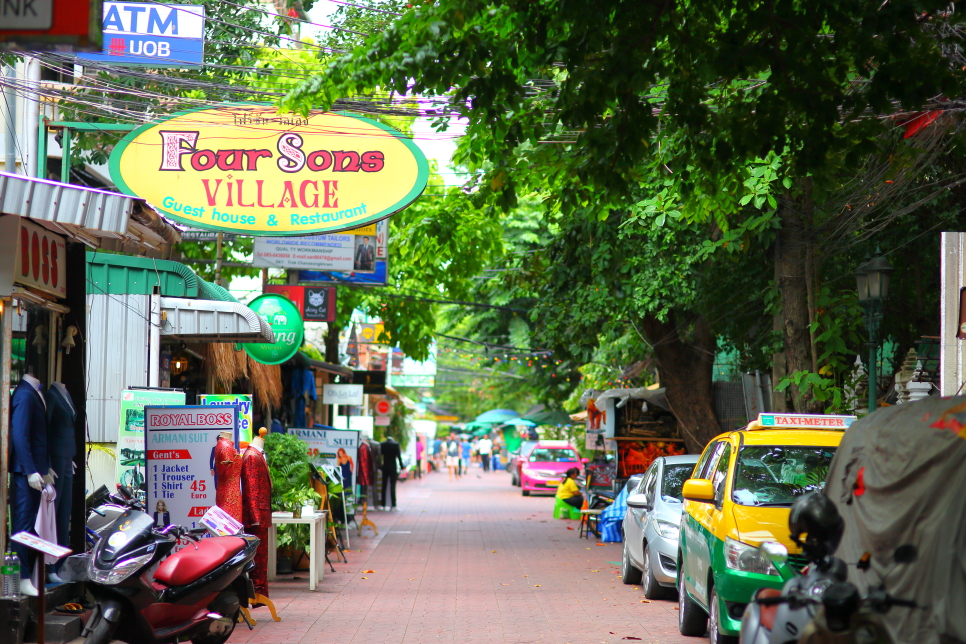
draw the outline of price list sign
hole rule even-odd
[[[220,432],[230,432],[236,444],[238,440],[239,407],[235,405],[213,406],[181,406],[145,407],[145,447],[146,457],[147,511],[158,525],[174,524],[192,528],[198,527],[203,516],[215,503],[214,452]]]

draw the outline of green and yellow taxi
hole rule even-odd
[[[805,564],[800,548],[790,540],[787,524],[791,506],[800,496],[823,489],[830,462],[847,428],[856,417],[781,413],[763,413],[744,429],[721,434],[711,441],[702,453],[692,475],[683,486],[684,502],[677,558],[680,632],[685,635],[702,636],[707,628],[711,643],[737,641],[742,613],[756,590],[763,587],[782,588],[782,580],[774,566],[758,553],[757,546],[765,541],[778,541],[788,548],[790,565]]]

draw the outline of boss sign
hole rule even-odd
[[[101,53],[81,54],[78,58],[117,65],[165,68],[189,68],[203,65],[205,10],[203,5],[170,5],[154,3],[105,2],[103,8],[103,49]]]

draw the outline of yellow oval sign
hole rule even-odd
[[[348,114],[314,113],[306,117],[278,114],[272,106],[246,104],[232,105],[176,114],[161,122],[137,128],[116,145],[110,159],[110,174],[121,191],[143,199],[168,216],[192,227],[245,234],[275,236],[329,233],[356,228],[378,221],[407,206],[419,196],[427,184],[429,169],[424,155],[414,143],[397,130],[367,118]]]

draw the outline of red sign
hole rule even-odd
[[[289,299],[295,304],[305,321],[328,322],[334,322],[336,311],[336,287],[322,287],[298,285],[266,285],[264,292],[281,295]]]
[[[43,51],[102,51],[102,0],[15,0],[3,2],[0,8],[0,49],[15,49]]]
[[[207,511],[212,507],[210,506],[194,506],[189,510],[188,517],[203,517]]]
[[[376,411],[379,416],[385,416],[390,414],[391,410],[391,404],[386,400],[381,400],[376,403]]]
[[[22,219],[20,226],[14,272],[14,282],[26,285],[62,298],[66,296],[66,248],[64,238],[49,231],[45,228]]]
[[[150,450],[148,453],[148,458],[159,460],[190,460],[191,456],[189,450]]]

